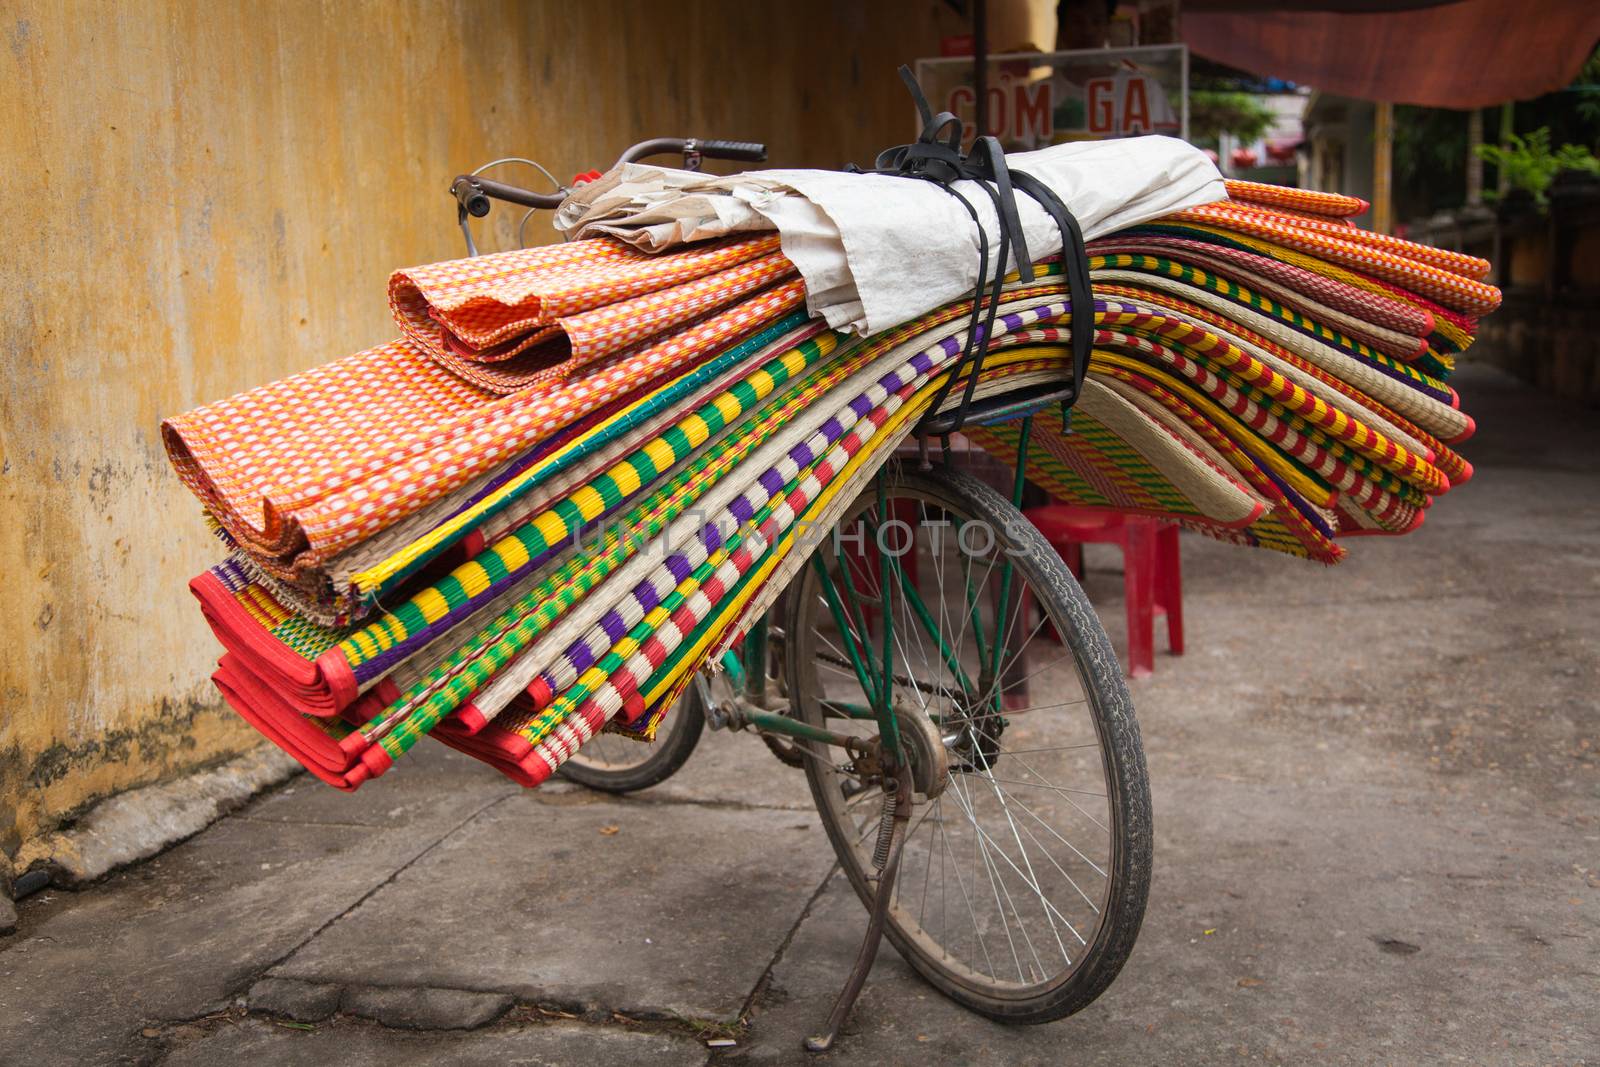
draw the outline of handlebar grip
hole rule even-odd
[[[720,140],[698,140],[693,143],[696,150],[705,157],[719,159],[754,162],[764,162],[767,158],[767,149],[763,143]]]
[[[487,215],[491,208],[490,200],[479,184],[470,176],[463,175],[457,177],[452,183],[450,190],[461,208],[473,217],[481,218]]]

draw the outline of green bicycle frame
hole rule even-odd
[[[938,648],[940,656],[967,694],[977,692],[923,600],[895,555],[879,544],[878,591],[884,626],[883,644],[878,659],[867,642],[855,640],[856,633],[866,636],[865,615],[847,559],[841,553],[835,536],[834,555],[845,581],[843,598],[820,552],[810,561],[818,577],[822,595],[868,705],[825,700],[825,708],[839,717],[876,722],[887,758],[900,757],[900,731],[893,700],[893,671],[894,615],[889,606],[888,589],[897,588],[904,594],[912,617]],[[759,731],[843,746],[847,735],[806,724],[789,715],[768,710],[769,618],[764,615],[751,626],[738,653],[725,653],[722,662],[736,690],[752,708],[746,712],[746,720]],[[992,642],[982,642],[982,626],[974,626],[983,674],[996,679],[1004,659],[1006,605],[1012,584],[1013,566],[1008,558],[1001,566],[1000,604]],[[1032,415],[1022,418],[1011,503],[1020,510],[1032,424]],[[887,491],[880,470],[876,488],[879,521],[872,536],[879,536],[886,515]],[[989,685],[997,713],[1000,707],[1000,685]],[[976,624],[977,606],[968,587],[969,608]]]

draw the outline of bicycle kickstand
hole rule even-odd
[[[880,826],[880,840],[874,858],[887,856],[880,870],[867,929],[857,957],[828,1019],[825,1033],[805,1038],[804,1046],[807,1051],[817,1053],[826,1052],[834,1045],[847,1016],[859,996],[875,960],[885,926],[888,907],[893,894],[899,863],[913,804],[913,786],[909,768],[903,763],[896,768],[892,779],[885,778],[885,788],[893,784],[892,819],[887,830],[889,841],[882,841],[886,829]]]

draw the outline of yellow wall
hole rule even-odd
[[[390,337],[383,282],[394,267],[460,255],[446,181],[497,154],[533,155],[562,176],[609,162],[624,145],[657,134],[768,140],[775,165],[836,166],[908,137],[913,111],[893,71],[900,61],[936,53],[939,35],[962,30],[940,0],[597,2],[169,2],[87,4],[9,0],[0,9],[0,451],[0,574],[5,575],[3,667],[0,673],[0,851],[11,852],[100,796],[243,751],[256,738],[222,708],[206,677],[218,651],[184,585],[220,555],[165,460],[157,431],[160,418]]]

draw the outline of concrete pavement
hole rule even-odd
[[[832,1063],[1600,1063],[1600,622],[1600,433],[1592,416],[1559,407],[1493,371],[1469,366],[1457,384],[1483,430],[1466,448],[1478,476],[1437,505],[1415,535],[1353,543],[1350,561],[1335,569],[1185,538],[1189,655],[1158,656],[1156,677],[1133,685],[1150,768],[1157,828],[1155,880],[1139,946],[1110,992],[1077,1017],[1039,1028],[1001,1028],[947,1003],[886,948]],[[866,915],[833,867],[801,774],[779,767],[755,739],[711,734],[676,779],[622,801],[563,784],[526,794],[475,762],[427,745],[394,773],[346,797],[301,776],[160,856],[78,892],[47,891],[19,903],[19,931],[0,939],[0,1064],[170,1063],[805,1063],[798,1041],[823,1019],[853,955]],[[1114,557],[1091,553],[1089,588],[1121,649],[1120,588]]]

